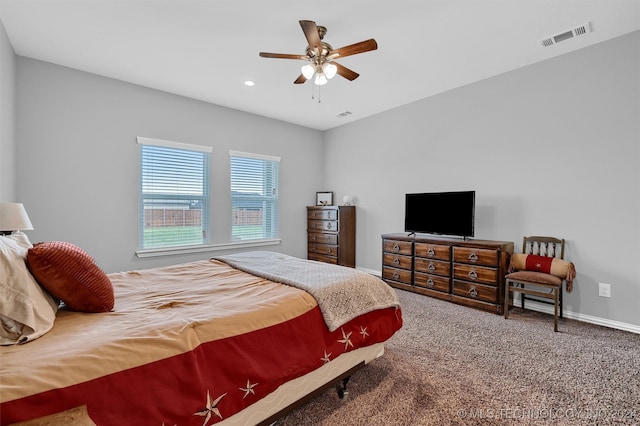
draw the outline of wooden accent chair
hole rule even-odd
[[[523,237],[522,254],[512,254],[509,272],[505,279],[504,317],[508,319],[508,314],[511,292],[517,292],[521,294],[521,306],[524,310],[526,299],[554,305],[554,331],[558,332],[558,318],[563,316],[562,308],[563,283],[566,283],[568,293],[572,290],[572,284],[575,277],[575,268],[573,263],[564,261],[565,240],[553,237],[535,236]],[[549,291],[544,291],[545,287]]]

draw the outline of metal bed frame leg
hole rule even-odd
[[[338,395],[339,398],[342,399],[349,394],[348,390],[346,388],[350,378],[350,376],[347,376],[340,382],[336,385],[336,388]]]

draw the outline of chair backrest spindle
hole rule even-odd
[[[564,260],[564,250],[565,240],[552,237],[531,236],[529,237],[524,237],[522,253],[551,257],[557,257]]]

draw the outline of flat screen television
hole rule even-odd
[[[410,193],[406,194],[405,205],[405,231],[411,233],[421,233],[467,237],[474,237],[475,205],[475,191],[457,191],[452,192]]]

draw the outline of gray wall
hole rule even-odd
[[[222,253],[214,252],[140,260],[134,254],[138,246],[139,147],[135,137],[141,136],[209,146],[213,147],[211,166],[211,198],[212,237],[214,243],[230,242],[229,149],[277,156],[281,156],[280,185],[281,245],[267,248],[302,257],[306,256],[305,205],[314,204],[315,191],[322,187],[322,165],[316,160],[323,157],[322,132],[177,96],[35,60],[17,57],[17,192],[25,204],[35,229],[28,233],[32,241],[63,240],[77,244],[94,257],[99,265],[108,272],[142,268],[210,257]]]
[[[16,198],[15,169],[16,158],[15,153],[16,140],[15,135],[15,56],[9,41],[3,24],[0,20],[0,202],[19,202]]]
[[[574,291],[565,295],[566,309],[584,317],[592,316],[639,326],[640,274],[638,263],[640,255],[640,31],[629,35],[482,81],[328,131],[325,135],[325,187],[335,191],[339,201],[345,193],[356,196],[358,209],[357,246],[357,266],[374,270],[381,270],[381,234],[403,231],[404,193],[476,189],[476,237],[514,241],[519,250],[523,235],[554,235],[567,239],[567,258],[575,263],[578,273]],[[598,297],[598,282],[611,283],[611,299]]]

